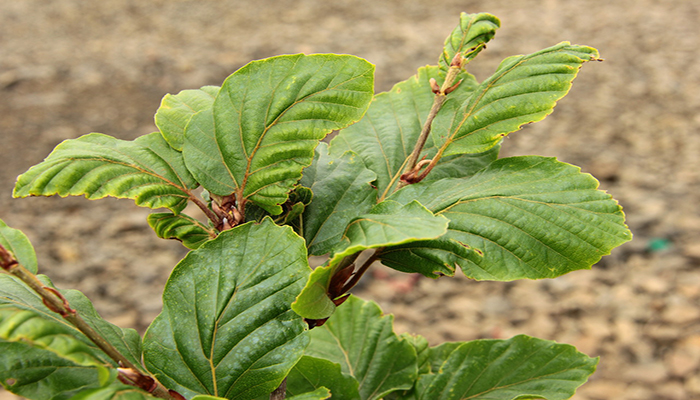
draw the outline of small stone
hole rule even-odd
[[[698,366],[699,360],[691,354],[686,353],[680,349],[676,349],[666,357],[666,362],[669,368],[671,375],[677,377],[687,377],[690,372],[695,370]]]
[[[661,325],[659,324],[648,326],[644,335],[656,340],[666,341],[670,341],[678,339],[681,334],[677,327],[671,326],[665,324]]]
[[[648,400],[655,399],[653,391],[645,385],[636,381],[635,383],[629,385],[625,392],[621,397],[615,398],[615,400]],[[608,399],[614,399],[609,397]]]
[[[658,399],[679,400],[687,400],[687,394],[682,383],[675,381],[671,381],[663,384],[656,389],[656,394]]]
[[[662,315],[663,320],[671,324],[685,324],[700,319],[700,308],[684,302],[679,304],[671,304],[665,309]]]
[[[687,257],[694,259],[700,259],[700,243],[693,243],[683,246],[682,251],[683,254]]]
[[[639,342],[639,328],[636,323],[632,320],[628,318],[618,318],[614,323],[614,334],[617,342],[621,344],[635,344]]]
[[[678,343],[672,351],[666,356],[665,361],[669,369],[670,373],[674,376],[682,378],[692,375],[694,371],[700,369],[700,335],[695,335],[687,338]]]
[[[644,291],[651,294],[662,294],[668,291],[670,284],[667,280],[660,279],[656,276],[648,275],[639,275],[635,281],[634,286],[639,288]]]
[[[577,392],[577,396],[583,395],[593,400],[604,400],[620,398],[625,392],[628,386],[626,383],[615,380],[603,379],[598,380],[593,380],[581,387]]]
[[[684,386],[687,392],[691,394],[700,395],[700,375],[694,375],[687,379]]]
[[[639,364],[630,366],[623,374],[623,379],[628,382],[644,382],[648,384],[654,384],[662,382],[666,380],[668,376],[668,372],[665,365],[659,362],[649,362],[651,363]]]

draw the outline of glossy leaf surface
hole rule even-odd
[[[302,355],[309,339],[304,335],[305,324],[288,306],[302,289],[310,271],[306,257],[305,242],[288,227],[278,227],[267,217],[261,224],[248,223],[223,232],[215,239],[207,242],[187,255],[174,270],[166,285],[163,297],[163,310],[148,329],[144,342],[144,357],[147,367],[162,383],[186,396],[205,394],[234,399],[249,399],[269,393],[276,388]]]
[[[18,263],[23,266],[32,273],[36,274],[38,270],[38,264],[35,251],[28,238],[20,230],[9,227],[4,221],[0,220],[0,245],[13,254]]]
[[[183,214],[176,215],[171,213],[153,213],[148,215],[147,219],[148,223],[155,232],[158,237],[165,239],[175,239],[182,242],[183,245],[189,249],[196,249],[205,242],[215,237],[214,231],[197,220],[187,215]]]
[[[186,207],[189,196],[189,190],[198,186],[185,166],[181,154],[170,147],[159,132],[155,132],[132,141],[123,141],[103,134],[93,133],[75,139],[67,140],[58,145],[44,161],[30,169],[19,177],[13,194],[16,197],[59,195],[65,197],[83,195],[89,199],[99,199],[107,196],[134,199],[137,205],[152,208],[167,208],[176,214]]]
[[[341,259],[364,250],[408,243],[420,240],[438,238],[446,232],[448,221],[441,217],[433,215],[430,211],[417,202],[409,202],[406,206],[393,201],[386,201],[376,205],[370,212],[354,219],[346,228],[341,242],[336,246],[336,250],[326,266],[316,268],[311,274],[304,290],[292,305],[293,310],[305,318],[314,319],[321,319],[329,317],[335,309],[335,305],[327,295],[329,286],[332,278],[338,270]]]
[[[353,56],[325,55],[291,55],[275,57],[250,63],[229,76],[223,84],[211,111],[205,110],[195,115],[187,126],[183,153],[188,167],[206,189],[215,194],[225,196],[235,193],[238,200],[249,199],[275,216],[282,212],[280,204],[286,201],[288,193],[301,177],[302,168],[311,164],[317,143],[332,130],[344,128],[362,117],[373,95],[373,66],[366,61]]]
[[[463,179],[447,179],[429,184],[421,183],[405,187],[390,198],[401,203],[418,200],[437,215],[445,216],[450,220],[449,231],[442,239],[451,239],[480,251],[484,257],[463,258],[455,260],[467,276],[480,280],[503,280],[552,278],[575,270],[589,268],[615,247],[631,239],[631,233],[624,223],[624,215],[619,204],[606,193],[598,189],[598,183],[592,176],[582,173],[579,168],[550,158],[534,156],[525,156],[500,159],[472,177]],[[444,261],[451,262],[446,255]]]
[[[452,343],[446,344],[443,352],[442,346],[431,349],[431,374],[422,374],[417,382],[416,391],[418,400],[428,399],[455,400],[467,399],[480,400],[509,400],[542,398],[550,400],[561,400],[570,398],[578,387],[585,383],[589,376],[595,371],[598,359],[589,357],[579,352],[572,346],[521,335],[507,340],[478,340],[456,344]]]
[[[376,190],[370,185],[376,178],[375,174],[366,168],[360,158],[355,154],[351,152],[346,153],[339,157],[329,155],[326,143],[320,143],[316,150],[316,155],[311,166],[305,169],[300,183],[306,187],[310,188],[314,194],[314,199],[304,210],[300,226],[300,232],[305,239],[311,255],[321,255],[332,251],[341,239],[345,228],[352,219],[370,210],[376,203]]]
[[[360,398],[371,400],[378,399],[396,390],[406,390],[412,387],[418,373],[416,352],[412,344],[398,337],[393,331],[393,316],[383,316],[377,304],[351,296],[323,326],[310,330],[311,343],[306,352],[307,355],[329,360],[340,365],[342,372],[354,377],[359,383]]]
[[[573,45],[565,41],[555,46],[524,56],[513,56],[504,60],[493,75],[479,85],[453,116],[449,113],[438,114],[433,126],[433,135],[441,148],[444,147],[444,156],[463,154],[472,154],[485,152],[499,143],[504,136],[519,129],[525,124],[540,121],[552,112],[556,102],[567,94],[582,64],[598,58],[598,51],[589,47]]]
[[[291,371],[287,378],[287,397],[314,391],[322,387],[328,388],[334,400],[360,400],[358,389],[359,382],[351,376],[342,373],[341,369],[339,364],[324,359],[307,356],[303,356]]]
[[[193,115],[200,111],[208,109],[212,107],[216,96],[220,88],[216,86],[205,86],[200,89],[188,90],[184,90],[175,95],[168,94],[163,97],[161,104],[155,115],[155,121],[156,125],[165,139],[172,148],[181,151],[184,141],[184,136],[186,127]]]
[[[332,154],[338,156],[348,151],[353,151],[361,157],[367,167],[377,174],[377,187],[380,198],[391,193],[398,183],[406,162],[413,149],[432,106],[435,95],[432,91],[429,80],[434,78],[442,82],[441,72],[437,66],[427,66],[419,69],[416,75],[395,85],[391,91],[376,95],[363,119],[359,122],[341,131],[337,137],[332,140],[330,148]],[[478,85],[473,76],[463,72],[458,78],[463,80],[459,87],[447,97],[461,105]],[[433,173],[437,173],[437,169],[456,169],[462,173],[468,173],[472,162],[471,157],[454,157],[441,162],[446,166],[438,166]],[[431,136],[427,141],[421,154],[429,159],[438,151]],[[442,113],[456,113],[457,107],[447,108],[443,107]],[[482,165],[471,171],[474,172],[484,166]]]

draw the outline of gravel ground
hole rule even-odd
[[[145,223],[147,212],[127,200],[88,201],[81,198],[53,198],[11,199],[15,177],[44,158],[59,141],[96,131],[128,140],[155,130],[152,117],[163,94],[220,82],[229,74],[251,60],[284,53],[330,52],[355,54],[376,63],[378,92],[412,75],[419,66],[435,63],[445,37],[457,23],[459,12],[492,12],[503,24],[496,38],[469,68],[480,79],[486,78],[504,56],[535,51],[565,40],[598,48],[606,62],[586,64],[570,93],[549,118],[507,138],[502,155],[531,154],[555,156],[595,175],[624,207],[636,239],[618,249],[590,271],[578,271],[555,280],[503,283],[471,281],[465,278],[419,279],[415,282],[379,268],[360,294],[378,301],[386,311],[396,315],[396,330],[421,333],[434,345],[443,341],[512,336],[521,333],[573,344],[583,352],[602,358],[597,373],[575,396],[575,400],[700,399],[700,127],[699,2],[679,0],[479,1],[355,1],[237,1],[24,0],[0,2],[0,218],[25,232],[37,248],[41,268],[60,287],[84,290],[107,320],[143,330],[160,309],[160,292],[170,270],[185,253],[178,243],[158,240]],[[1,400],[14,397],[0,392]]]

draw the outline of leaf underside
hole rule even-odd
[[[14,256],[18,263],[34,274],[38,273],[38,263],[35,251],[29,240],[24,233],[17,229],[11,228],[0,219],[0,245],[1,245]]]
[[[458,53],[467,58],[467,62],[476,56],[480,52],[483,47],[478,47],[485,44],[493,38],[497,30],[500,26],[500,20],[496,17],[487,13],[469,14],[462,12],[460,16],[460,23],[446,39],[444,45],[443,52],[440,57],[438,62],[439,68],[443,71],[447,71],[454,57]],[[469,51],[475,48],[477,50]]]
[[[183,245],[189,249],[197,249],[205,242],[212,239],[214,235],[213,231],[205,226],[197,220],[187,215],[183,214],[176,215],[171,213],[151,213],[147,218],[148,223],[155,232],[158,237],[165,239],[175,239],[181,241]]]
[[[17,197],[59,195],[65,197],[83,195],[89,199],[100,199],[108,196],[135,200],[137,205],[152,208],[168,208],[175,214],[184,209],[190,196],[190,190],[197,187],[197,183],[186,168],[180,153],[170,148],[160,133],[156,132],[138,138],[133,141],[123,141],[103,134],[93,133],[74,139],[64,141],[41,163],[32,167],[18,178],[13,195]]]

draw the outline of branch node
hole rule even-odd
[[[430,78],[429,82],[433,93],[436,94],[440,93],[440,87],[437,82],[435,78]]]
[[[43,286],[42,289],[51,293],[57,297],[62,303],[63,309],[58,309],[48,301],[44,298],[42,298],[43,303],[47,306],[50,310],[59,314],[63,317],[70,315],[74,315],[78,312],[76,310],[71,308],[69,303],[65,297],[56,289],[51,287]]]

